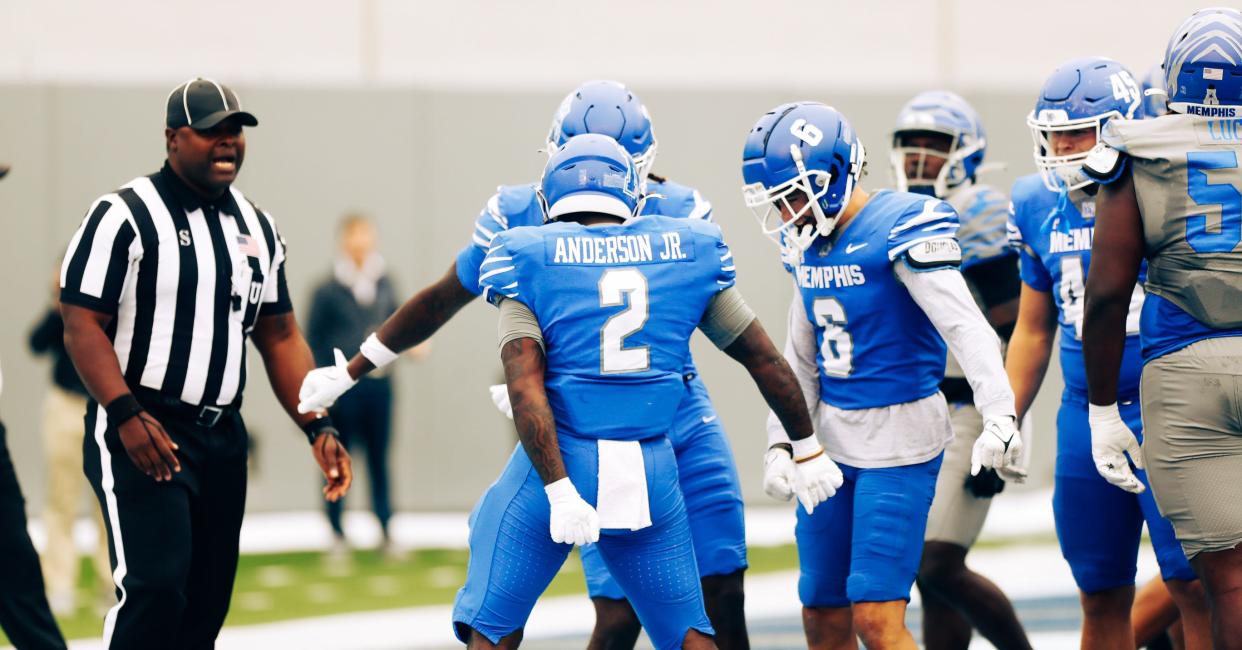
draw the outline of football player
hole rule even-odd
[[[1242,648],[1242,487],[1235,472],[1242,472],[1242,424],[1239,420],[1239,391],[1242,386],[1242,183],[1242,12],[1229,8],[1199,10],[1180,25],[1167,46],[1163,67],[1169,114],[1147,121],[1110,120],[1083,170],[1102,185],[1084,318],[1084,350],[1090,399],[1091,450],[1098,474],[1120,488],[1139,494],[1147,483],[1201,579],[1211,606],[1211,638],[1214,648]],[[1141,351],[1134,351],[1120,333],[1132,330],[1125,294],[1137,280],[1145,257],[1148,295],[1140,316]],[[1141,417],[1148,432],[1141,444],[1127,427],[1127,399],[1134,399],[1127,368],[1141,364]],[[1188,649],[1199,627],[1181,608]],[[1116,516],[1101,503],[1093,518]],[[1180,596],[1172,581],[1166,581],[1176,601]]]
[[[1071,60],[1056,69],[1043,85],[1027,121],[1034,139],[1034,157],[1039,173],[1020,178],[1013,186],[1010,239],[1019,248],[1023,283],[1018,321],[1008,348],[1007,369],[1021,416],[1030,407],[1044,378],[1058,326],[1060,331],[1059,357],[1065,386],[1057,419],[1057,450],[1053,507],[1058,541],[1080,591],[1083,614],[1082,648],[1135,648],[1131,616],[1140,535],[1146,522],[1161,573],[1186,620],[1188,647],[1195,648],[1192,629],[1200,587],[1168,521],[1161,516],[1149,494],[1135,496],[1105,481],[1095,470],[1091,447],[1082,338],[1085,280],[1092,260],[1091,249],[1095,218],[1094,182],[1082,172],[1082,164],[1105,123],[1142,117],[1138,83],[1124,66],[1100,56]],[[1127,288],[1129,321],[1117,342],[1124,345],[1125,361],[1113,370],[1128,431],[1140,436],[1138,314],[1144,300],[1144,290],[1132,280]]]
[[[918,94],[901,109],[893,135],[890,159],[898,190],[929,195],[947,201],[959,215],[961,226],[956,234],[962,250],[961,270],[979,306],[1003,342],[1009,339],[1017,316],[1020,285],[1016,251],[1007,245],[1006,225],[1008,200],[1001,191],[975,181],[986,154],[986,134],[976,110],[960,96],[948,91],[929,91]],[[970,475],[970,457],[973,444],[982,430],[982,417],[973,404],[973,394],[960,366],[951,355],[940,387],[948,403],[954,438],[946,450],[928,520],[918,580],[923,610],[923,642],[929,650],[967,649],[972,636],[972,622],[996,648],[1031,648],[1011,602],[993,582],[967,568],[964,558],[980,533],[993,496],[1004,488],[1004,481],[992,468]],[[1023,482],[1026,472],[1016,468],[1006,473],[1009,480]]]
[[[744,614],[743,574],[747,566],[741,488],[728,438],[691,359],[683,370],[685,398],[669,436],[676,452],[682,488],[688,506],[693,542],[709,615],[717,634],[717,642],[724,650],[744,650],[749,647]],[[501,186],[479,214],[469,243],[459,254],[452,268],[438,281],[412,297],[367,340],[347,368],[322,368],[306,378],[307,408],[319,408],[334,401],[363,374],[394,359],[396,354],[425,340],[479,293],[479,267],[496,234],[512,227],[544,224],[545,211],[537,196],[537,183]],[[567,95],[556,112],[546,142],[550,154],[576,134],[595,133],[612,136],[634,157],[642,190],[647,197],[641,213],[711,221],[712,207],[696,190],[650,174],[658,146],[648,112],[634,92],[614,81],[591,81]],[[589,648],[633,648],[641,629],[636,615],[593,547],[583,547],[582,554],[588,590],[596,611],[596,622]],[[508,410],[506,389],[493,386],[493,395],[502,411]]]
[[[799,511],[795,530],[801,571],[799,587],[808,646],[815,648],[853,648],[856,634],[871,650],[917,647],[903,620],[922,552],[925,529],[944,450],[953,437],[946,400],[939,390],[945,367],[946,340],[964,369],[984,424],[972,451],[972,472],[1016,464],[1021,452],[1010,389],[1004,375],[999,340],[979,310],[959,270],[962,254],[955,236],[959,220],[950,205],[933,197],[894,191],[867,192],[857,187],[865,159],[863,146],[849,122],[836,109],[814,102],[783,104],[761,117],[749,134],[743,152],[744,197],[766,233],[778,243],[796,289],[790,310],[786,355],[796,372],[828,455],[838,463],[846,478],[837,495],[811,512]],[[770,416],[764,490],[788,500],[802,455],[791,447],[779,419]]]
[[[456,633],[473,648],[516,647],[531,609],[574,545],[594,544],[657,648],[710,648],[712,629],[705,613],[689,523],[678,482],[677,458],[667,435],[683,397],[690,336],[696,328],[748,369],[766,400],[793,433],[793,444],[806,461],[797,467],[794,481],[800,502],[811,512],[840,485],[841,475],[817,441],[796,378],[733,285],[735,264],[718,227],[700,220],[647,216],[637,220],[641,188],[629,153],[607,136],[588,134],[571,138],[550,158],[539,190],[553,225],[507,229],[494,238],[478,274],[483,295],[500,309],[501,355],[521,446],[471,515],[470,560],[466,583],[457,596],[453,616]]]

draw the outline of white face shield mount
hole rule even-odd
[[[807,169],[797,145],[790,145],[791,155],[798,171],[797,175],[781,184],[768,188],[761,183],[754,183],[743,187],[744,200],[758,221],[764,234],[781,248],[784,257],[798,258],[817,237],[830,235],[852,194],[857,175],[855,169],[861,156],[859,143],[853,154],[845,185],[841,208],[832,215],[825,214],[819,202],[829,191],[832,176],[826,171]],[[791,200],[799,195],[807,197],[805,203],[796,210]],[[813,222],[805,220],[809,214]]]
[[[1033,110],[1026,119],[1034,144],[1034,160],[1046,188],[1054,192],[1079,189],[1093,182],[1081,169],[1093,145],[1099,142],[1104,122],[1109,118],[1126,119],[1116,110],[1102,114],[1083,118],[1069,119],[1065,111],[1054,109],[1045,109],[1036,114]],[[1094,131],[1094,140],[1080,152],[1056,156],[1052,144],[1052,134],[1077,131],[1089,128]]]
[[[921,128],[916,131],[939,133],[951,138],[949,152],[928,148],[903,144],[903,134],[911,131],[900,131],[895,134],[893,147],[890,153],[890,166],[894,176],[897,189],[901,191],[908,191],[912,188],[930,188],[935,198],[944,198],[950,189],[957,187],[969,179],[964,161],[987,145],[982,139],[965,146],[959,144],[972,138],[963,138],[962,131],[927,128]],[[941,160],[942,164],[935,178],[929,179],[926,172],[929,160],[934,158]],[[913,176],[906,173],[906,160],[912,156],[917,156],[917,161]]]

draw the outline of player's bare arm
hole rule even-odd
[[[289,415],[299,426],[305,429],[320,417],[322,413],[300,413],[298,409],[299,389],[303,377],[314,368],[312,353],[298,326],[293,311],[260,317],[251,335],[251,339],[263,358],[269,381],[278,400]],[[312,444],[313,453],[328,482],[324,490],[325,497],[332,502],[339,499],[347,492],[352,480],[352,469],[349,455],[333,431],[323,430],[318,432]]]
[[[501,348],[501,357],[513,407],[515,425],[523,448],[546,486],[567,476],[557,441],[555,423],[544,387],[545,358],[544,353],[538,342],[529,338],[519,338],[508,342]]]
[[[421,344],[432,336],[462,308],[474,299],[475,295],[463,286],[456,273],[456,264],[452,263],[439,280],[423,289],[410,298],[380,326],[376,334],[379,340],[393,352],[400,353]],[[359,352],[349,362],[349,375],[356,380],[369,372],[376,366],[365,356]]]
[[[1088,273],[1083,326],[1083,351],[1088,380],[1089,397],[1092,404],[1102,405],[1116,403],[1118,374],[1124,350],[1125,329],[1131,295],[1138,277],[1144,248],[1142,226],[1132,178],[1127,171],[1115,182],[1102,186],[1097,201],[1096,227],[1093,242],[1093,260]]]
[[[62,304],[61,310],[65,325],[65,345],[80,377],[93,398],[104,408],[129,395],[130,391],[122,374],[116,353],[105,331],[112,320],[112,315],[71,304]],[[167,481],[181,469],[175,453],[177,446],[155,418],[135,407],[124,421],[115,423],[120,438],[130,458],[139,469],[157,481]]]
[[[813,436],[813,427],[800,384],[789,363],[777,349],[759,321],[755,319],[746,328],[724,351],[746,368],[769,406],[779,419],[792,440],[801,440]]]
[[[1015,410],[1019,420],[1024,417],[1034,400],[1048,368],[1057,327],[1057,311],[1051,295],[1047,292],[1037,290],[1024,283],[1022,287],[1018,316],[1009,345],[1005,369],[1015,396]]]

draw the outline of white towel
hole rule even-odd
[[[598,440],[598,495],[596,508],[602,529],[620,529],[639,530],[652,525],[643,454],[641,443],[637,441]]]

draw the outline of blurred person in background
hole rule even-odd
[[[1141,534],[1145,523],[1162,576],[1182,614],[1187,649],[1208,648],[1206,607],[1200,585],[1169,521],[1160,514],[1150,492],[1135,495],[1101,477],[1093,459],[1087,388],[1089,365],[1084,362],[1083,329],[1085,282],[1093,261],[1097,185],[1081,168],[1103,128],[1115,121],[1135,121],[1143,115],[1139,83],[1123,65],[1103,57],[1084,57],[1065,62],[1048,77],[1027,120],[1034,142],[1034,158],[1038,172],[1018,179],[1011,190],[1010,241],[1019,249],[1022,286],[1018,319],[1007,355],[1007,370],[1021,416],[1028,411],[1042,384],[1059,329],[1059,356],[1064,388],[1057,416],[1057,447],[1053,507],[1058,544],[1079,589],[1083,620],[1081,643],[1084,648],[1127,650],[1135,647],[1132,611]],[[1131,281],[1127,291],[1127,318],[1118,340],[1124,351],[1124,362],[1113,370],[1122,419],[1132,439],[1142,434],[1138,385],[1142,368],[1138,319],[1146,297],[1142,285]],[[1140,471],[1129,487],[1142,491],[1148,477]]]
[[[0,626],[10,641],[20,650],[64,650],[66,644],[49,607],[38,556],[28,534],[25,504],[7,446],[5,426],[0,422]],[[0,164],[0,179],[4,178],[10,169],[7,165]],[[4,382],[0,376],[0,391]]]
[[[47,533],[47,544],[41,557],[48,590],[48,599],[54,613],[60,616],[70,615],[76,610],[76,591],[81,563],[73,535],[74,523],[80,510],[81,499],[88,486],[82,471],[82,416],[86,411],[88,394],[64,347],[64,328],[58,297],[57,285],[52,302],[29,336],[29,347],[34,354],[50,356],[52,361],[52,380],[43,404],[43,432],[48,474],[47,499],[42,514]],[[93,501],[89,509],[98,536],[91,557],[96,575],[94,580],[100,591],[100,603],[111,607],[115,600],[105,529],[100,509]]]
[[[973,392],[960,365],[951,354],[940,388],[948,403],[954,438],[946,450],[929,518],[917,584],[922,595],[924,642],[929,650],[965,650],[970,644],[973,627],[1001,650],[1031,648],[1011,602],[993,582],[966,567],[965,558],[980,534],[994,495],[1004,490],[1006,480],[1025,481],[1025,465],[1013,470],[986,469],[971,475],[971,449],[983,429],[983,419],[973,402]],[[899,190],[925,194],[951,203],[961,222],[957,235],[962,251],[961,271],[977,303],[1003,343],[1008,341],[1017,316],[1020,284],[1016,253],[1007,243],[1008,199],[1001,191],[975,181],[987,149],[986,133],[975,109],[961,97],[948,91],[928,91],[915,96],[900,111],[894,132],[890,162]]]
[[[306,335],[317,365],[333,365],[335,349],[351,349],[396,311],[397,301],[384,259],[377,250],[377,231],[372,221],[359,213],[344,217],[339,229],[340,252],[334,264],[332,275],[321,282],[313,292],[306,329]],[[365,451],[372,509],[381,527],[383,553],[391,559],[400,559],[400,552],[392,542],[389,526],[392,513],[389,462],[393,392],[391,377],[387,371],[368,373],[354,388],[339,399],[329,412],[340,433],[342,443],[351,450],[361,446]],[[335,561],[345,561],[349,549],[341,520],[345,501],[326,502],[327,515],[334,534],[334,543],[329,557]]]

